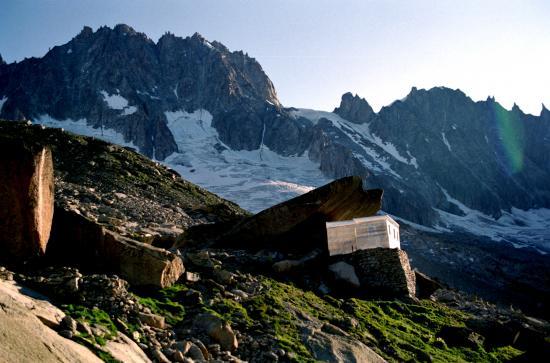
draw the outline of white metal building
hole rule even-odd
[[[352,219],[354,220],[335,222],[326,222],[327,239],[329,255],[334,255],[345,254],[364,249],[381,247],[384,248],[400,248],[399,224],[393,220],[389,215],[377,216]]]

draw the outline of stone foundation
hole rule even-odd
[[[336,256],[333,260],[347,262],[353,266],[361,285],[367,295],[383,297],[411,298],[415,296],[415,275],[410,266],[406,252],[400,249],[376,248],[357,251],[347,255]]]

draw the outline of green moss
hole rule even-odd
[[[241,327],[250,327],[253,325],[253,321],[248,314],[248,312],[240,303],[230,299],[223,298],[219,300],[214,303],[210,310],[221,318],[225,321]]]
[[[507,346],[503,347],[499,347],[495,349],[490,353],[493,358],[497,361],[509,361],[514,358],[525,352],[523,352],[513,347]]]
[[[312,355],[302,341],[300,334],[300,328],[297,323],[296,312],[288,302],[288,298],[292,297],[290,293],[299,291],[289,285],[282,284],[275,281],[266,279],[263,282],[266,293],[257,296],[246,302],[245,306],[251,318],[255,321],[260,321],[269,327],[268,329],[274,331],[276,339],[280,347],[288,352],[294,353],[294,361],[301,362],[310,362],[314,361]],[[298,303],[304,303],[307,301],[302,296],[292,300]]]
[[[106,312],[100,309],[95,307],[91,309],[80,305],[68,304],[65,308],[65,313],[70,316],[77,320],[85,322],[91,325],[98,325],[105,328],[110,332],[107,335],[107,339],[109,339],[116,336],[118,330],[113,322],[109,316]]]
[[[169,324],[174,325],[183,320],[185,313],[185,309],[181,302],[183,299],[184,294],[187,289],[184,285],[178,284],[173,285],[173,286],[153,291],[148,296],[140,297],[142,296],[137,296],[139,302],[144,305],[150,308],[153,313],[164,316],[166,320]]]
[[[108,340],[112,339],[117,336],[118,332],[115,325],[107,313],[101,309],[95,308],[91,309],[80,305],[74,305],[70,304],[65,306],[65,313],[68,315],[81,322],[85,322],[91,325],[95,325],[103,327],[108,332],[102,336],[93,336],[80,332],[74,336],[74,340],[87,347],[104,362],[111,363],[120,363],[120,361],[116,360],[112,355],[100,348],[100,346],[105,346]]]
[[[252,319],[263,322],[273,330],[280,347],[295,354],[296,361],[311,361],[312,357],[306,346],[302,343],[298,321],[308,316],[336,325],[348,332],[353,337],[371,347],[387,360],[392,362],[409,361],[460,362],[468,361],[485,362],[506,361],[522,353],[512,347],[502,347],[492,351],[487,351],[479,344],[475,349],[463,347],[448,347],[445,341],[437,335],[443,326],[464,326],[469,317],[467,314],[430,301],[423,301],[418,304],[412,304],[396,301],[367,301],[359,299],[351,299],[346,302],[329,297],[320,297],[311,292],[304,291],[292,285],[282,283],[269,279],[261,279],[266,291],[243,305]],[[347,322],[354,318],[359,324],[355,327]]]

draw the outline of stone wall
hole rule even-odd
[[[415,297],[415,275],[410,266],[406,252],[400,249],[376,248],[374,249],[360,250],[350,254],[334,257],[334,261],[343,261],[353,265],[361,285],[367,295],[383,297]]]

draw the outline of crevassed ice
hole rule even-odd
[[[470,208],[451,196],[446,190],[440,187],[448,202],[456,205],[465,215],[460,216],[438,209],[434,208],[441,218],[442,225],[437,228],[447,231],[450,228],[463,230],[480,236],[487,237],[495,241],[502,241],[511,243],[514,247],[519,248],[531,247],[542,254],[546,254],[550,253],[550,209],[539,209],[521,210],[513,207],[510,211],[501,211],[501,217],[496,219],[481,212]]]
[[[332,124],[343,132],[356,144],[363,149],[366,154],[373,160],[363,164],[368,167],[377,164],[372,170],[379,171],[383,170],[398,178],[402,177],[392,169],[390,164],[386,161],[388,157],[392,157],[401,162],[417,167],[416,159],[411,156],[411,161],[401,156],[393,144],[384,142],[378,137],[371,134],[367,124],[357,124],[349,122],[333,112],[321,111],[306,109],[295,109],[290,112],[292,116],[296,118],[301,117],[308,119],[316,124],[322,117],[332,122]],[[381,148],[388,155],[381,155],[372,148],[366,145],[365,140]],[[365,163],[366,159],[364,157],[359,160]]]
[[[197,110],[190,113],[180,110],[165,113],[169,128],[173,135],[179,151],[169,156],[164,162],[177,171],[186,179],[230,200],[251,211],[256,212],[330,182],[321,172],[318,164],[312,162],[307,155],[284,157],[272,151],[265,145],[256,150],[232,150],[220,140],[217,131],[211,126],[212,116],[207,110]]]

